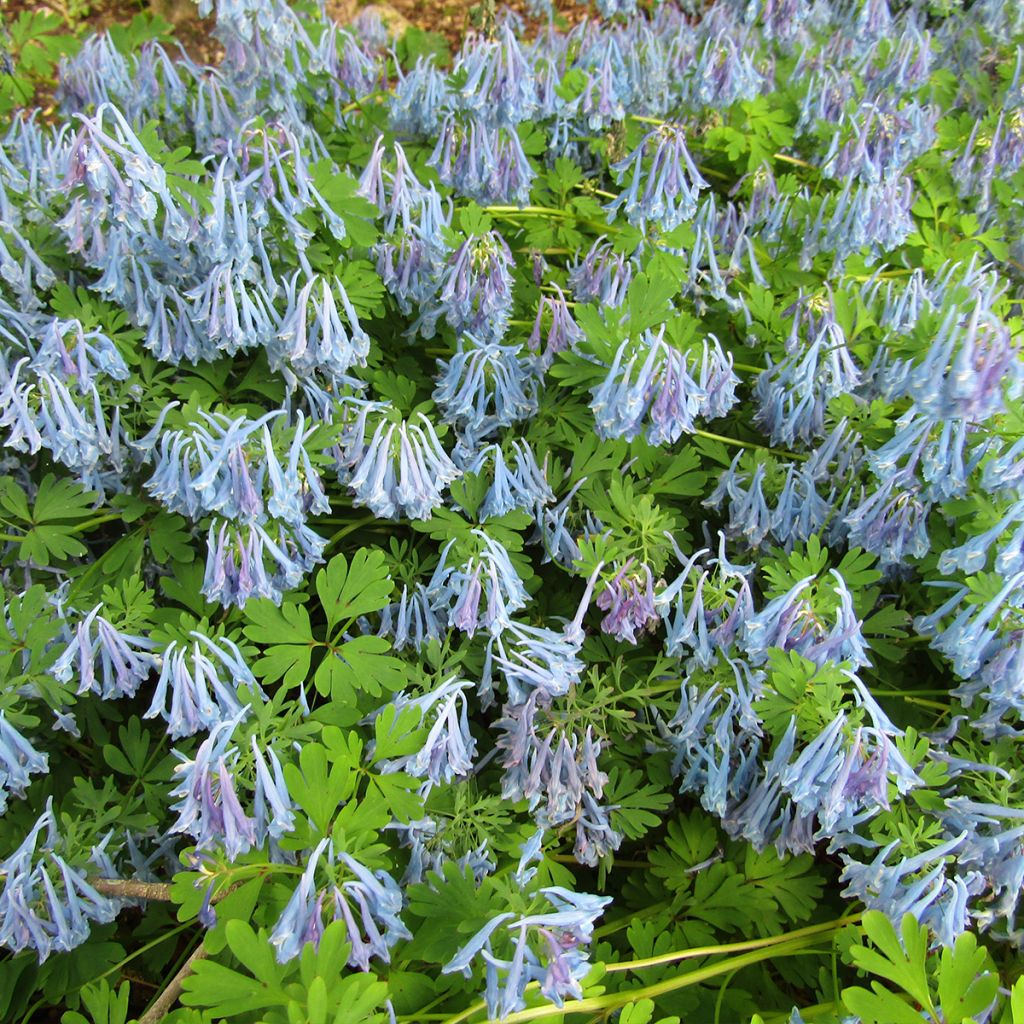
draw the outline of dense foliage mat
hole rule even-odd
[[[720,2],[702,12],[602,2],[602,18],[529,36],[513,13],[489,17],[452,60],[440,39],[415,30],[394,41],[372,13],[342,29],[311,8],[219,0],[220,67],[194,65],[151,18],[72,48],[45,15],[21,15],[6,37],[0,180],[0,537],[4,611],[0,624],[0,1018],[12,1021],[480,1022],[486,1020],[1024,1023],[1016,917],[1024,870],[1024,419],[1019,286],[1023,278],[1024,6],[1015,0],[889,8],[884,0]],[[56,121],[22,109],[58,60]]]

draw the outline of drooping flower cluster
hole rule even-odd
[[[184,865],[208,889],[197,919],[210,927],[222,880],[253,877],[275,956],[310,977],[307,947],[342,934],[370,1014],[466,1017],[459,973],[475,974],[491,1017],[581,997],[595,922],[614,895],[621,914],[605,935],[617,958],[646,942],[651,953],[760,933],[737,896],[726,919],[706,908],[720,872],[740,894],[777,852],[806,890],[919,919],[944,946],[970,928],[1018,944],[1024,825],[1014,798],[1024,701],[1024,376],[1018,312],[1024,128],[1020,10],[995,0],[948,12],[920,3],[728,0],[704,8],[598,0],[604,20],[528,35],[520,14],[488,12],[449,66],[416,32],[397,44],[369,9],[347,29],[276,1],[217,0],[221,65],[209,69],[152,41],[128,54],[116,34],[86,41],[59,69],[60,124],[18,115],[0,142],[0,516],[1,809],[0,944],[42,957],[77,946],[120,909],[117,882],[163,883]],[[673,884],[663,906],[641,906],[647,880],[615,868],[635,856]],[[587,1001],[598,1015],[626,1017],[627,981]],[[815,900],[777,898],[758,895],[795,927]],[[199,968],[188,1011],[220,1019]],[[170,788],[152,785],[169,735],[177,762]],[[692,861],[673,828],[694,813]],[[582,865],[605,896],[571,892]],[[955,698],[967,713],[932,731]],[[813,995],[824,1006],[844,997],[832,983]],[[750,1008],[722,989],[722,1015]],[[306,984],[309,1016],[328,984]],[[695,978],[692,1014],[711,1004]]]

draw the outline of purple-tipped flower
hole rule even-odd
[[[630,176],[629,188],[608,205],[610,223],[622,207],[629,222],[644,230],[648,222],[654,222],[665,233],[694,217],[700,190],[708,187],[687,149],[685,129],[681,125],[665,124],[651,131],[631,154],[611,167],[621,184]],[[649,155],[651,160],[646,169],[644,165]]]
[[[98,605],[75,626],[72,638],[50,670],[55,678],[62,682],[69,683],[77,672],[78,693],[93,692],[106,699],[134,696],[140,684],[159,663],[152,653],[157,644],[145,638],[121,633],[99,614],[103,605]]]
[[[399,940],[412,938],[399,916],[403,901],[401,891],[391,876],[383,869],[372,872],[346,853],[335,854],[332,841],[324,837],[310,854],[298,885],[272,931],[270,942],[275,948],[278,962],[285,963],[299,956],[307,942],[317,949],[324,931],[323,916],[326,909],[332,913],[333,920],[343,922],[349,947],[348,966],[369,970],[371,958],[390,963],[390,950]],[[323,888],[316,886],[316,871],[322,860],[335,880]],[[337,878],[343,869],[354,877],[338,882]]]
[[[840,879],[847,884],[842,894],[864,902],[868,908],[880,910],[898,923],[908,911],[920,922],[935,931],[942,946],[952,946],[958,936],[969,927],[968,898],[979,894],[984,889],[984,876],[975,870],[960,874],[956,863],[948,860],[951,855],[958,858],[968,833],[964,832],[930,849],[910,857],[892,856],[900,844],[895,841],[884,847],[870,864],[863,864],[843,854],[844,868]]]
[[[21,844],[0,866],[3,888],[0,892],[0,943],[15,953],[32,948],[41,963],[53,952],[67,952],[87,941],[90,931],[90,922],[105,924],[115,919],[121,903],[99,894],[88,882],[82,871],[71,866],[56,850],[61,842],[50,798],[44,811]]]
[[[861,501],[843,517],[848,530],[849,544],[859,546],[879,557],[879,569],[904,564],[907,557],[922,558],[931,550],[927,529],[927,518],[931,504],[922,500],[920,485],[904,473],[896,473],[891,475],[872,492],[862,497]]]
[[[490,1019],[501,1019],[525,1006],[524,991],[531,981],[540,982],[542,994],[560,1008],[565,998],[583,998],[580,982],[590,969],[586,950],[580,948],[591,942],[595,922],[611,898],[574,893],[558,886],[540,889],[553,909],[512,920],[517,916],[507,911],[494,917],[470,939],[442,969],[442,973],[462,972],[467,977],[471,976],[471,964],[479,957],[485,965],[486,984],[485,997]],[[493,945],[507,935],[511,943],[511,961],[497,956]],[[536,943],[530,942],[531,928]]]
[[[438,311],[457,333],[469,333],[483,345],[499,342],[506,332],[512,305],[512,269],[514,260],[508,245],[497,231],[489,231],[482,235],[469,237],[449,258],[443,274],[438,301]]]
[[[772,365],[759,376],[754,392],[759,405],[755,420],[769,435],[774,444],[790,445],[798,440],[807,441],[825,434],[825,410],[830,399],[854,390],[860,381],[860,372],[851,357],[843,330],[835,320],[831,308],[826,308],[821,317],[809,301],[804,309],[798,308],[787,345],[790,354],[777,365]],[[807,321],[809,342],[802,341],[800,328],[802,320]]]
[[[434,609],[447,615],[449,625],[472,635],[481,626],[496,636],[510,625],[510,616],[524,607],[529,600],[529,596],[504,547],[481,530],[473,530],[473,534],[482,543],[479,552],[457,569],[447,564],[447,557],[454,540],[445,547],[427,589]]]
[[[211,602],[242,607],[251,598],[266,598],[279,605],[286,592],[298,586],[313,567],[323,560],[324,539],[305,526],[296,527],[277,524],[275,535],[258,523],[236,525],[228,521],[215,521],[210,527],[207,543],[208,551],[202,593]]]
[[[541,346],[543,317],[546,308],[550,313],[550,324],[547,330],[544,349],[540,356],[541,364],[546,368],[551,364],[555,356],[559,352],[575,348],[584,338],[583,332],[573,317],[561,289],[555,284],[556,296],[543,296],[539,304],[533,330],[529,339],[531,351],[538,352]]]
[[[462,83],[453,97],[456,104],[497,125],[513,126],[531,117],[537,106],[538,98],[534,73],[510,26],[506,23],[501,28],[496,39],[489,41],[472,38],[467,41],[455,64],[455,73]]]
[[[247,686],[255,697],[263,694],[236,645],[225,637],[213,640],[194,630],[191,634],[194,640],[190,650],[187,644],[171,643],[160,658],[161,672],[150,706],[144,717],[162,717],[168,722],[168,734],[174,739],[193,734],[200,730],[211,729],[223,722],[241,720],[248,712],[248,704],[243,705],[236,693],[239,686]]]
[[[6,810],[8,798],[11,794],[24,799],[26,789],[30,783],[30,775],[35,773],[40,774],[48,772],[48,756],[35,750],[26,738],[8,722],[5,712],[0,711],[0,814]]]
[[[508,127],[492,127],[475,116],[460,118],[450,112],[443,120],[435,148],[427,163],[436,169],[441,182],[459,193],[485,206],[493,203],[525,205],[528,201],[534,174],[515,129]]]
[[[268,347],[271,369],[278,370],[287,367],[300,378],[318,371],[341,378],[354,366],[364,366],[370,345],[369,337],[361,327],[356,313],[341,282],[336,276],[331,280],[314,275],[296,292],[300,275],[298,271],[286,286],[288,306],[275,339]],[[338,307],[339,303],[348,323],[343,322]]]
[[[460,426],[472,443],[491,434],[500,427],[505,427],[535,414],[537,409],[536,380],[527,359],[519,356],[517,347],[477,341],[468,334],[450,360],[440,364],[442,369],[433,396],[434,400],[444,413],[445,421]]]
[[[384,417],[379,421],[369,441],[365,440],[365,418],[347,454],[346,461],[351,470],[342,477],[354,495],[354,504],[368,506],[378,517],[392,519],[403,515],[413,519],[428,519],[435,508],[442,504],[444,488],[462,474],[444,451],[429,419],[420,412],[417,421],[392,422]]]
[[[416,778],[425,778],[430,786],[468,775],[472,771],[476,742],[470,734],[468,720],[468,704],[464,690],[473,684],[457,680],[453,677],[436,689],[416,698],[408,698],[400,693],[392,703],[398,712],[411,707],[420,713],[422,725],[430,727],[422,749],[418,751],[379,763],[378,767],[382,772],[402,771]]]
[[[180,763],[173,770],[181,779],[170,794],[179,798],[172,808],[178,813],[178,818],[169,830],[173,833],[185,833],[191,835],[198,851],[220,847],[232,861],[258,844],[255,819],[246,815],[239,800],[233,773],[239,758],[239,751],[231,742],[232,733],[245,714],[245,708],[232,719],[224,719],[215,724],[192,758],[175,751]]]
[[[377,271],[388,290],[395,297],[402,312],[408,316],[416,309],[434,303],[450,249],[444,237],[444,230],[450,218],[450,208],[446,215],[438,194],[431,183],[430,189],[424,191],[421,202],[409,229],[379,242],[375,248]],[[424,324],[433,323],[436,318],[425,318]]]
[[[596,300],[601,306],[617,307],[624,301],[627,289],[632,279],[633,268],[624,254],[614,252],[612,243],[599,238],[582,258],[577,257],[569,267],[568,283],[579,302],[592,302]]]
[[[653,575],[649,566],[644,564],[637,570],[632,571],[633,561],[631,558],[606,585],[597,598],[596,606],[607,613],[601,621],[601,630],[619,640],[637,644],[637,633],[653,629],[660,620],[655,604]]]
[[[591,408],[594,414],[598,436],[605,439],[619,437],[631,440],[643,433],[651,445],[672,444],[685,432],[696,430],[695,417],[707,409],[709,394],[690,376],[687,357],[665,341],[663,329],[656,335],[649,331],[642,336],[642,346],[627,359],[628,340],[620,345],[604,382],[592,390]]]
[[[554,501],[554,495],[548,483],[546,474],[547,464],[546,458],[543,467],[539,466],[532,450],[525,440],[515,439],[510,443],[516,459],[514,468],[510,468],[505,459],[505,453],[500,445],[494,444],[481,448],[465,466],[465,471],[477,474],[487,474],[486,465],[491,462],[493,480],[477,512],[480,522],[492,517],[500,517],[515,509],[532,510],[546,505]]]

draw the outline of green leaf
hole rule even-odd
[[[389,602],[393,584],[386,568],[383,550],[360,548],[352,557],[351,567],[343,554],[336,555],[316,576],[315,584],[330,630],[342,622],[346,628],[359,617],[383,609]]]
[[[392,815],[402,823],[407,823],[421,816],[423,809],[423,800],[418,792],[421,781],[401,772],[395,772],[382,775],[372,773],[368,774],[368,785],[376,792],[375,796],[389,809]]]
[[[333,700],[346,705],[357,705],[361,694],[379,697],[385,692],[397,692],[408,682],[408,669],[406,663],[385,653],[391,649],[389,641],[381,637],[367,635],[355,637],[327,654],[315,673],[314,681],[320,694],[329,694]]]
[[[674,797],[657,784],[641,784],[646,775],[639,769],[614,767],[609,774],[608,801],[613,807],[611,814],[614,827],[629,839],[637,839],[662,824],[665,810],[672,804]]]
[[[859,1018],[862,1024],[922,1024],[922,1017],[913,1007],[894,993],[877,982],[872,982],[871,990],[858,986],[846,987],[842,993],[842,1000],[847,1009]]]
[[[94,506],[98,498],[96,492],[86,491],[77,483],[48,474],[40,482],[31,516],[24,520],[31,526],[21,543],[19,558],[32,561],[39,565],[47,565],[56,560],[84,555],[88,549],[76,535],[80,530],[80,523],[93,515]]]
[[[246,601],[245,614],[249,621],[242,631],[251,640],[267,645],[262,656],[253,664],[254,671],[268,684],[282,678],[287,685],[298,685],[308,678],[313,649],[318,644],[313,636],[308,612],[302,605],[288,602],[279,607],[268,600]],[[280,638],[289,638],[283,643]]]
[[[128,1019],[130,987],[129,981],[124,981],[115,992],[105,979],[98,982],[85,985],[80,994],[93,1024],[125,1024]],[[87,1018],[76,1012],[65,1012],[61,1018],[61,1024],[87,1024]]]
[[[962,933],[957,939],[952,949],[944,948],[941,953],[937,977],[937,991],[944,1024],[958,1024],[978,1015],[990,1005],[999,987],[999,978],[996,973],[985,970],[989,960],[986,951],[978,946],[975,936],[969,933]]]
[[[319,833],[324,836],[329,833],[332,821],[340,806],[354,795],[358,779],[357,772],[362,752],[362,745],[357,735],[349,732],[347,741],[339,728],[328,726],[322,732],[323,742],[307,742],[300,751],[298,766],[290,763],[284,766],[284,774],[290,795],[309,818]]]
[[[908,994],[914,1001],[934,1014],[926,967],[928,932],[927,926],[918,924],[912,914],[904,914],[899,937],[887,916],[878,911],[866,911],[862,919],[862,927],[875,948],[857,944],[850,951],[853,962],[858,969],[889,981]]]
[[[492,891],[487,884],[477,886],[471,868],[458,866],[451,860],[444,862],[440,873],[428,872],[427,882],[410,885],[408,889],[409,913],[423,920],[423,925],[412,929],[414,937],[406,948],[406,957],[441,963],[450,959],[461,945],[493,916]]]

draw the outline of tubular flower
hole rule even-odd
[[[696,416],[721,416],[735,401],[734,389],[739,380],[732,374],[731,359],[725,356],[715,339],[713,347],[704,342],[702,364],[698,374],[713,391],[708,390],[691,376],[687,357],[665,341],[663,328],[657,335],[647,331],[642,339],[644,347],[625,360],[629,340],[620,345],[604,382],[592,390],[591,409],[594,413],[598,435],[603,438],[623,437],[630,441],[642,433],[651,445],[673,444],[681,435],[696,430]]]
[[[19,731],[9,723],[4,712],[0,710],[0,813],[5,812],[10,794],[23,799],[32,774],[42,774],[48,771],[48,756],[37,751]]]
[[[490,231],[480,236],[470,236],[449,258],[442,274],[437,311],[457,333],[468,333],[484,345],[499,342],[506,332],[512,304],[512,278],[510,272],[514,262],[509,246],[497,231]]]
[[[199,730],[210,729],[225,721],[236,721],[248,714],[248,704],[243,705],[237,695],[237,687],[247,686],[254,696],[262,696],[262,692],[236,645],[225,637],[213,640],[193,630],[191,652],[186,644],[171,643],[160,658],[160,676],[149,708],[144,717],[163,717],[168,723],[168,734],[175,739],[193,734]],[[170,690],[170,704],[168,708],[168,690]],[[221,677],[226,672],[227,680]]]
[[[399,940],[412,938],[399,916],[403,903],[401,891],[392,877],[384,870],[370,871],[347,853],[335,853],[333,842],[325,838],[310,852],[298,885],[271,933],[270,942],[275,949],[277,962],[286,963],[299,955],[307,943],[318,949],[324,930],[324,912],[329,913],[334,921],[343,923],[349,948],[348,965],[368,972],[372,958],[390,963],[390,950]],[[334,879],[323,888],[316,885],[316,872],[321,863]],[[338,881],[345,872],[352,877]]]
[[[472,530],[480,542],[478,553],[458,568],[449,565],[446,560],[454,541],[445,546],[427,589],[434,610],[446,616],[450,626],[461,630],[471,636],[482,626],[495,636],[509,627],[511,615],[523,608],[529,600],[529,596],[504,547],[481,530]]]
[[[610,223],[621,208],[630,222],[644,231],[648,222],[653,222],[666,233],[695,216],[699,191],[709,185],[700,173],[687,148],[685,130],[681,125],[665,124],[648,133],[633,153],[611,166],[621,184],[631,175],[629,188],[607,206]],[[651,157],[649,166],[644,168],[647,156]]]
[[[412,519],[428,519],[443,500],[442,493],[446,486],[462,474],[444,451],[432,424],[424,414],[418,413],[418,421],[401,421],[397,424],[381,417],[367,442],[365,416],[358,417],[353,426],[354,432],[343,456],[343,480],[353,493],[355,504],[368,506],[379,518],[394,519],[404,515]]]
[[[99,613],[103,605],[98,605],[75,626],[72,638],[50,670],[56,679],[62,682],[70,682],[77,671],[78,693],[94,692],[106,699],[134,696],[141,682],[146,679],[158,664],[158,659],[151,653],[156,647],[155,643],[145,638],[121,633]]]
[[[433,396],[448,422],[460,426],[471,446],[477,440],[488,436],[496,430],[532,416],[537,410],[536,381],[526,359],[519,356],[517,347],[488,343],[479,343],[471,335],[466,335],[465,344],[461,341],[455,355],[446,363],[441,364],[443,369]]]
[[[462,972],[467,977],[472,976],[471,964],[478,957],[485,963],[487,1008],[490,1019],[501,1019],[525,1007],[524,991],[529,983],[538,981],[545,997],[560,1008],[566,998],[581,999],[583,994],[580,981],[590,969],[585,946],[591,942],[595,922],[611,898],[575,893],[558,886],[539,889],[552,909],[518,918],[510,911],[495,916],[468,941],[442,969],[442,973]],[[511,943],[511,960],[501,959],[495,954],[494,945],[505,935]]]
[[[0,866],[3,887],[0,893],[0,942],[15,953],[32,948],[41,963],[53,952],[68,952],[86,941],[90,933],[90,923],[107,924],[116,917],[121,904],[100,894],[90,885],[81,869],[71,866],[57,851],[61,841],[50,797],[44,811],[21,844]]]

